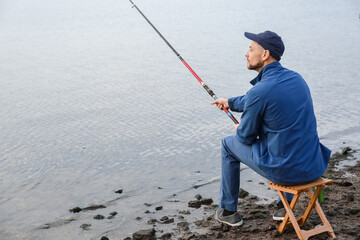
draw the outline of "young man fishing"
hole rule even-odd
[[[242,216],[237,211],[238,195],[240,183],[240,162],[246,165],[262,176],[277,184],[284,185],[296,185],[315,180],[323,175],[326,169],[329,161],[331,151],[319,142],[312,100],[308,86],[300,74],[282,67],[280,60],[285,48],[282,39],[275,33],[268,30],[262,33],[256,34],[245,32],[245,36],[252,41],[246,56],[248,69],[257,71],[259,75],[250,82],[253,86],[245,95],[228,99],[222,98],[215,100],[210,104],[215,104],[221,109],[228,109],[242,113],[240,124],[235,126],[236,135],[227,137],[222,140],[221,160],[222,170],[220,192],[220,203],[215,215],[216,220],[232,226],[240,226],[243,222]],[[280,200],[277,209],[273,216],[274,220],[283,220],[286,212]],[[287,193],[286,197],[289,203],[294,195]]]

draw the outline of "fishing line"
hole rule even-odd
[[[218,98],[214,93],[201,79],[195,72],[186,62],[181,56],[172,46],[156,28],[141,11],[132,1],[133,0],[129,0],[131,3],[133,8],[137,8],[136,9],[144,18],[149,24],[158,34],[169,47],[174,53],[181,61],[193,75],[208,93],[214,100],[218,99]],[[229,118],[236,124],[240,124],[239,123],[232,114],[232,113],[227,110],[228,109],[223,108],[222,110],[226,113]]]

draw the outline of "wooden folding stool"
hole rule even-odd
[[[324,232],[328,232],[329,236],[333,238],[336,238],[335,234],[320,205],[317,200],[319,195],[321,191],[325,185],[330,185],[334,182],[332,180],[320,178],[312,182],[301,185],[291,186],[284,186],[276,184],[269,182],[270,188],[277,190],[277,191],[286,210],[286,214],[284,219],[280,225],[277,230],[280,235],[284,232],[285,228],[292,225],[296,232],[300,240],[307,240],[311,236],[317,235]],[[303,216],[297,219],[296,219],[294,215],[293,210],[302,192],[307,192],[310,198],[309,204],[308,205]],[[305,224],[313,207],[315,208],[322,221],[323,225],[310,230],[304,230],[300,228]],[[290,206],[284,194],[284,192],[292,193],[294,196],[290,204]],[[316,187],[315,194],[311,189],[314,187]]]

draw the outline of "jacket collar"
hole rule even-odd
[[[254,85],[261,80],[264,73],[266,71],[270,69],[277,68],[277,67],[281,67],[281,66],[280,62],[276,61],[277,62],[274,62],[270,64],[269,64],[262,68],[262,69],[259,73],[254,79],[249,82],[253,85]]]

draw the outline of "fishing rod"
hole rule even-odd
[[[181,61],[193,75],[204,88],[214,100],[217,100],[218,98],[214,93],[201,79],[195,72],[186,62],[181,56],[172,46],[163,36],[156,28],[141,11],[132,1],[133,0],[129,0],[131,3],[133,8],[135,7],[137,10],[144,18],[150,25],[158,34],[169,47],[174,53]],[[223,108],[222,110],[226,113],[229,118],[236,124],[240,124],[239,123],[232,114],[232,113],[227,110],[228,109]]]

